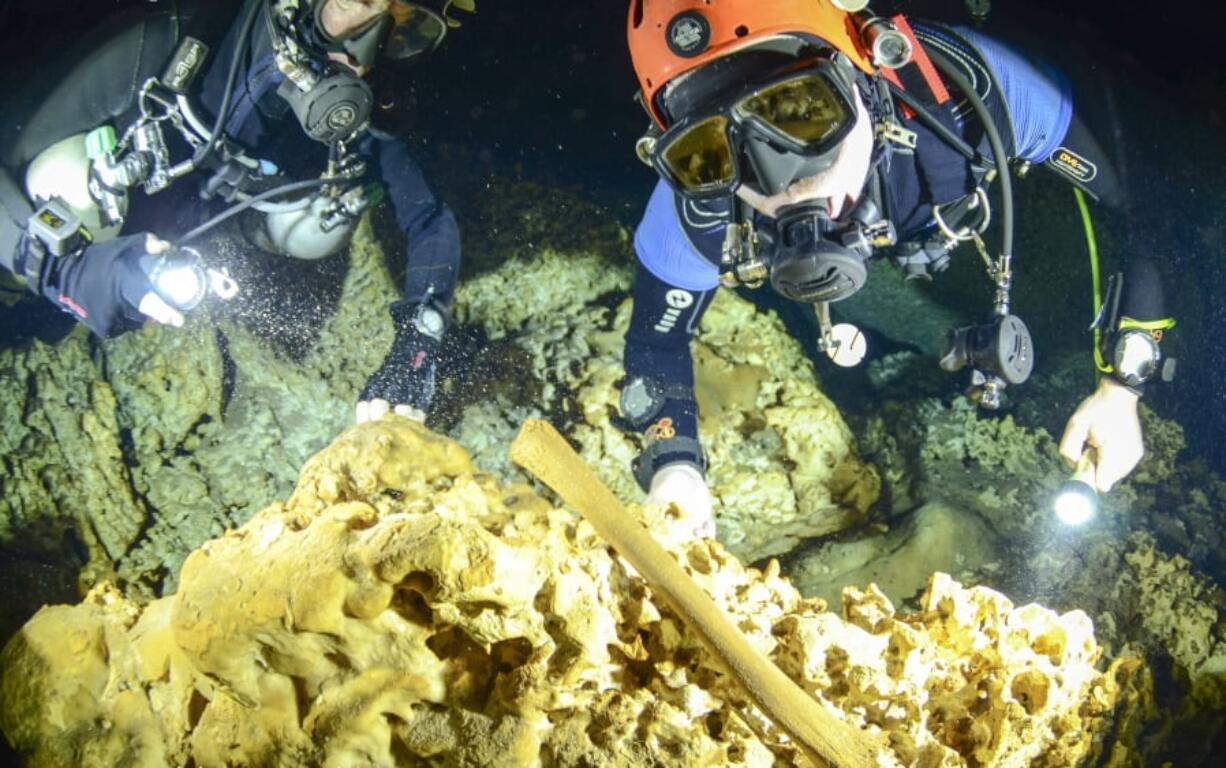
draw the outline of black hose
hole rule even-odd
[[[1014,226],[1014,215],[1013,198],[1008,157],[1001,137],[986,106],[973,87],[950,60],[934,48],[926,48],[926,52],[943,76],[950,80],[963,93],[981,121],[989,141],[996,164],[997,176],[1000,180],[1002,199],[1002,227],[1003,231],[1001,252],[1003,257],[1011,258],[1013,246]]]
[[[913,112],[916,118],[936,134],[952,148],[957,151],[973,164],[992,161],[985,159],[964,140],[936,118],[931,112],[909,93],[894,84],[887,81],[890,92]]]
[[[269,190],[230,207],[176,239],[173,244],[179,246],[196,238],[206,233],[227,220],[256,204],[282,194],[286,194],[302,190],[316,188],[336,183],[337,179],[312,179],[303,181],[294,182]]]
[[[250,43],[251,33],[261,4],[267,0],[248,0],[248,10],[240,29],[239,36],[231,62],[222,99],[211,134],[205,144],[196,150],[191,161],[193,167],[197,166],[213,153],[223,137],[225,124],[229,111],[239,67]]]

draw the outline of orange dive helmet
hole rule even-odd
[[[667,127],[656,99],[661,89],[676,78],[730,53],[752,46],[774,36],[789,35],[819,40],[845,54],[860,69],[871,76],[875,71],[858,31],[855,18],[845,8],[864,5],[850,0],[631,0],[627,23],[629,48],[645,104],[658,126]]]

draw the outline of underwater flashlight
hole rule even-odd
[[[1098,494],[1095,488],[1093,478],[1095,465],[1092,447],[1083,453],[1071,478],[1060,486],[1053,503],[1054,511],[1061,522],[1069,526],[1080,526],[1096,516],[1099,504]]]
[[[188,248],[179,248],[171,251],[155,261],[149,271],[149,279],[156,293],[170,305],[182,311],[191,310],[201,302],[207,293],[208,283],[197,252]]]
[[[225,300],[233,298],[238,292],[238,284],[224,272],[205,268],[200,253],[191,247],[176,247],[162,256],[145,256],[144,267],[155,293],[173,307],[181,311],[190,311],[200,304],[210,291]]]
[[[876,66],[891,69],[898,69],[909,63],[912,59],[914,52],[910,39],[896,28],[892,21],[877,16],[866,21],[862,27],[861,34],[867,48],[871,51],[873,62]]]

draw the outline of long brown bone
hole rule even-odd
[[[838,719],[797,686],[768,659],[754,649],[705,592],[697,586],[640,522],[629,515],[605,485],[595,476],[566,441],[548,422],[528,419],[510,448],[511,460],[536,476],[579,512],[649,583],[702,639],[727,668],[760,710],[793,739],[817,766],[829,764],[838,768],[876,767],[879,746],[869,736]]]

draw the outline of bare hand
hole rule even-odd
[[[1134,469],[1144,454],[1141,429],[1137,411],[1138,394],[1112,379],[1104,377],[1095,392],[1083,400],[1068,422],[1059,447],[1061,455],[1072,465],[1076,465],[1086,447],[1090,446],[1096,449],[1095,484],[1100,492],[1108,491]]]
[[[420,410],[411,406],[400,404],[393,406],[386,400],[378,398],[367,401],[360,401],[356,408],[356,423],[360,424],[370,421],[378,420],[390,412],[424,423],[426,419],[426,414]]]

